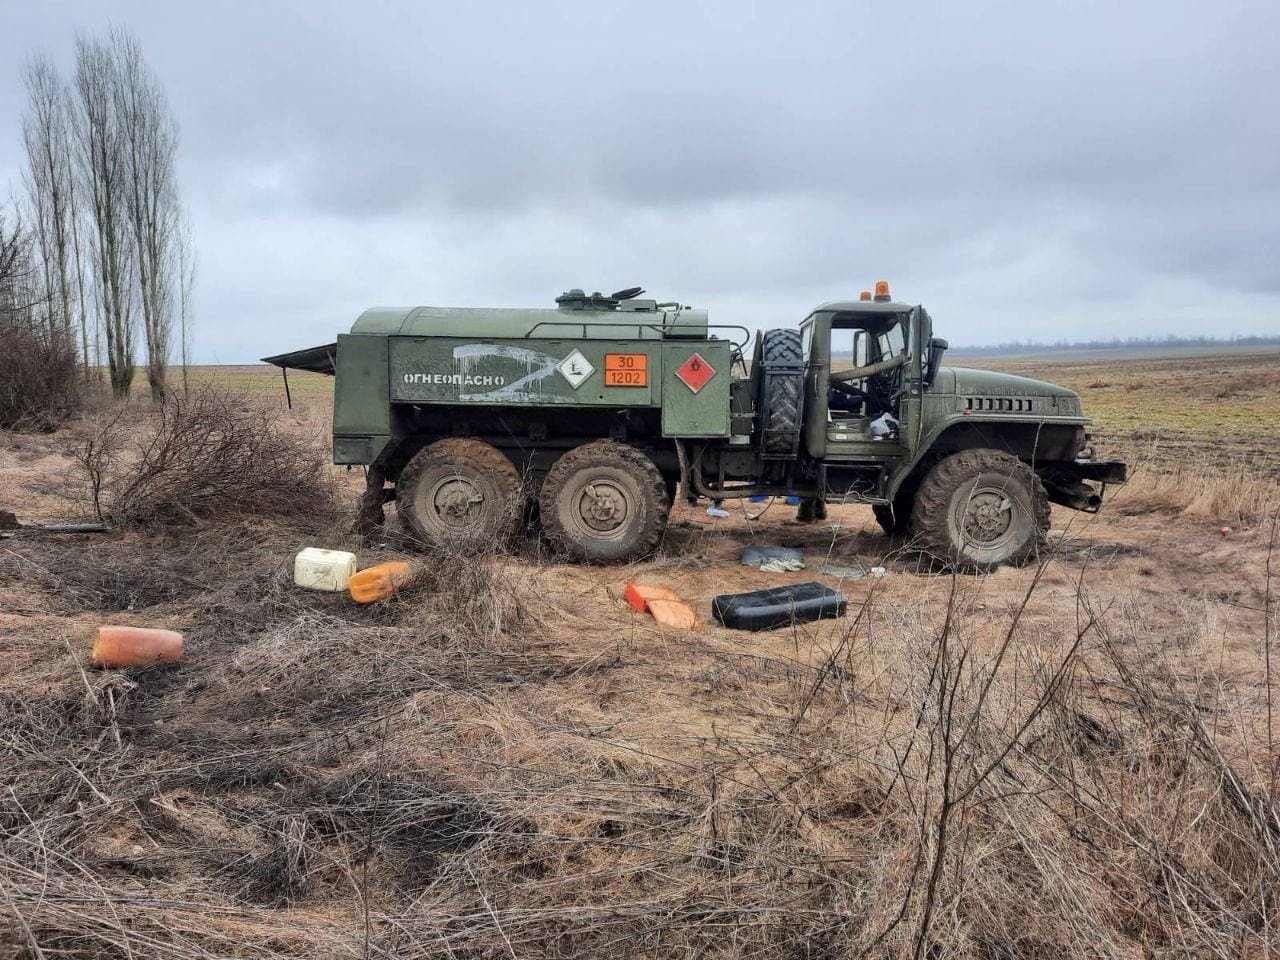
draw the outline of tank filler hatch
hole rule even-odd
[[[563,293],[554,300],[560,309],[564,310],[595,311],[603,311],[616,310],[621,302],[633,299],[644,292],[642,287],[637,286],[617,291],[607,296],[598,291],[590,294],[579,288],[573,288]]]

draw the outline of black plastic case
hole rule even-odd
[[[773,629],[795,623],[802,623],[821,619],[843,617],[847,608],[847,601],[843,595],[819,582],[807,582],[794,585],[737,594],[720,595],[714,598],[712,608],[713,618],[729,628],[755,631]]]

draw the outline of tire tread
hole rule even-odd
[[[653,553],[661,541],[665,532],[670,506],[666,481],[648,455],[638,448],[612,440],[595,440],[571,449],[554,462],[542,485],[539,502],[544,533],[556,548],[577,562],[596,563],[630,562]],[[650,512],[645,524],[636,540],[624,553],[606,560],[589,555],[560,521],[554,504],[561,488],[570,477],[584,467],[603,463],[623,468],[632,474],[653,497],[657,508]]]
[[[796,449],[803,425],[803,374],[768,376],[767,371],[762,374],[761,403],[762,422],[767,424],[763,438],[764,451],[768,454],[790,454]],[[802,342],[799,330],[781,328],[766,331],[763,335],[761,350],[763,365],[799,365],[803,360]]]
[[[1033,510],[1032,520],[1035,533],[1004,562],[1020,566],[1035,557],[1050,520],[1050,506],[1042,481],[1027,464],[1010,454],[990,448],[973,448],[953,454],[938,462],[925,476],[916,492],[911,521],[913,530],[925,551],[965,569],[989,570],[999,564],[978,562],[959,557],[950,537],[948,511],[952,494],[958,486],[975,476],[988,472],[1004,473],[1020,479],[1026,487]]]
[[[484,536],[498,543],[513,533],[520,514],[521,503],[519,474],[514,465],[501,451],[483,441],[466,437],[449,437],[434,442],[420,449],[403,468],[396,482],[396,497],[397,509],[414,535],[425,543],[432,543],[436,538],[422,524],[413,507],[413,492],[427,470],[444,461],[463,461],[478,471],[491,476],[507,501],[503,519],[497,524],[498,530]]]

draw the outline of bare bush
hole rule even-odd
[[[0,322],[0,428],[46,432],[55,430],[79,411],[82,401],[82,386],[74,338],[26,324]]]
[[[186,396],[169,395],[153,415],[136,424],[118,407],[77,451],[77,460],[98,516],[129,524],[186,523],[218,517],[279,516],[322,510],[333,502],[325,451],[317,439],[291,431],[276,406],[211,385],[203,385]]]

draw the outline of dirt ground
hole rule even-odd
[[[1033,955],[1153,956],[1202,948],[1263,957],[1274,934],[1270,910],[1250,907],[1256,853],[1224,855],[1225,836],[1248,835],[1220,784],[1227,763],[1250,796],[1266,795],[1275,780],[1269,663],[1275,521],[1157,498],[1138,485],[1118,490],[1096,518],[1054,507],[1051,547],[1042,564],[975,577],[940,574],[904,542],[883,536],[865,506],[833,507],[826,522],[800,525],[786,504],[728,503],[729,520],[681,503],[657,557],[622,569],[563,565],[533,542],[483,563],[423,556],[383,541],[363,543],[324,509],[293,522],[72,537],[22,533],[0,541],[0,698],[8,724],[0,742],[0,817],[10,861],[0,891],[12,956],[762,956]],[[0,434],[0,505],[31,524],[84,516],[71,451],[93,428],[86,420],[51,436]],[[290,587],[291,554],[304,545],[358,549],[363,563],[400,556],[428,569],[422,588],[378,611]],[[845,619],[756,634],[719,628],[709,614],[714,595],[810,580],[843,590],[851,608]],[[1022,361],[986,364],[1058,380],[1091,391],[1162,408],[1189,373],[1186,363]],[[1272,443],[1274,396],[1253,389],[1273,371],[1253,357],[1197,360],[1196,370],[1225,370],[1214,420],[1253,463]],[[189,640],[179,666],[114,675],[86,668],[95,628],[104,622],[179,628]],[[948,788],[936,765],[958,745],[1025,786],[976,792],[959,853],[944,843]],[[1212,750],[1181,756],[1175,780],[1154,757],[1183,729],[1127,671],[1157,670],[1208,721]],[[620,600],[628,579],[671,587],[696,608],[698,630],[667,631]],[[1055,736],[1010,734],[1020,715],[1041,724],[1040,696],[1055,720],[1125,732],[1106,758],[1071,743],[1037,760]],[[948,663],[984,740],[920,731]],[[751,542],[803,547],[807,569],[770,575],[738,562]],[[326,380],[301,378],[292,425],[305,433],[326,430]],[[1209,906],[1136,893],[1159,880],[1195,887]],[[848,580],[821,571],[823,563],[885,567],[885,576]],[[257,369],[207,373],[264,392],[267,378]],[[1166,411],[1167,442],[1181,442],[1198,424]],[[1117,418],[1096,432],[1134,444],[1140,427]],[[1027,797],[1077,821],[1039,821]],[[1088,768],[1067,791],[1048,769]],[[355,496],[355,476],[334,471],[345,498]],[[918,876],[939,863],[927,896]]]
[[[628,579],[672,585],[698,609],[704,633],[767,643],[772,637],[751,638],[715,627],[709,612],[713,596],[815,579],[846,591],[855,602],[874,595],[883,604],[917,604],[923,591],[940,590],[938,574],[906,544],[883,535],[866,506],[833,506],[825,523],[797,523],[794,509],[779,498],[772,502],[727,501],[730,519],[708,517],[705,505],[676,504],[665,543],[656,557],[625,568],[558,565],[527,544],[523,548],[542,573],[569,596],[607,618],[611,629],[656,629],[644,618],[635,618],[618,600]],[[1185,515],[1169,511],[1149,512],[1143,502],[1123,489],[1114,491],[1105,512],[1094,517],[1054,506],[1052,523],[1058,558],[1045,575],[1032,609],[1045,616],[1072,598],[1082,578],[1104,596],[1137,598],[1179,621],[1187,603],[1205,603],[1224,639],[1238,635],[1245,666],[1258,638],[1238,604],[1260,604],[1267,528],[1256,524],[1221,532],[1230,517]],[[73,498],[79,490],[69,449],[85,432],[84,425],[76,425],[54,436],[4,434],[0,451],[0,507],[13,509],[25,524],[86,519],[85,504]],[[802,547],[805,552],[807,569],[793,574],[764,573],[739,563],[742,549],[752,543]],[[1029,571],[1005,568],[979,579],[985,607],[1004,610],[1025,591]],[[888,575],[846,582],[819,569],[824,563],[870,567],[884,566]],[[304,546],[350,546],[353,538],[347,530],[336,530]],[[301,407],[296,417],[301,429],[318,432],[316,401]],[[362,489],[356,474],[334,468],[335,478],[351,499]],[[71,549],[91,538],[55,537],[50,539]],[[816,632],[838,632],[839,626],[817,625]],[[6,612],[5,594],[0,591],[0,612]],[[387,512],[394,528],[394,507]]]

